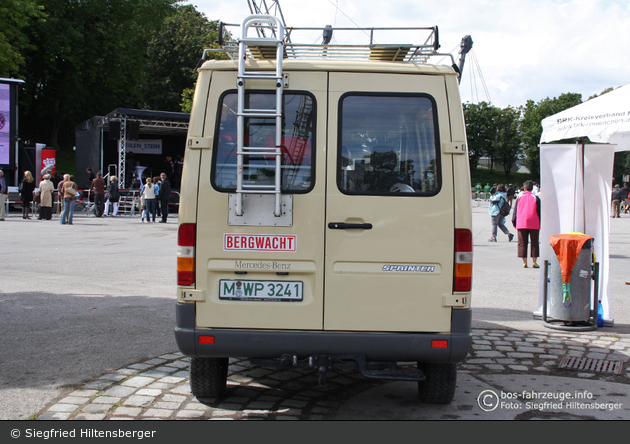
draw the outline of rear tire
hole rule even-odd
[[[456,388],[457,372],[457,365],[452,363],[418,363],[417,367],[425,374],[426,380],[418,382],[418,388],[420,399],[423,403],[438,404],[448,404],[453,400]]]
[[[210,398],[217,398],[225,393],[227,382],[227,374],[229,362],[227,358],[192,358],[190,366],[190,385],[192,393],[195,397]]]

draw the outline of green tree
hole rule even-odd
[[[26,61],[24,69],[25,93],[20,94],[21,104],[21,132],[24,137],[57,147],[70,146],[74,140],[74,125],[96,115],[104,115],[118,107],[139,107],[142,103],[141,86],[145,80],[148,62],[146,49],[154,29],[158,27],[173,7],[174,0],[40,0],[48,17],[46,21],[34,24],[29,30],[29,37],[32,48],[24,53]]]
[[[0,77],[6,77],[17,76],[19,73],[19,67],[23,65],[25,61],[23,51],[27,49],[32,49],[32,45],[29,40],[28,35],[23,31],[30,26],[36,25],[37,22],[45,20],[46,15],[43,11],[43,7],[38,5],[35,0],[2,0],[0,3]]]
[[[498,112],[497,108],[485,102],[481,102],[478,104],[467,103],[463,105],[468,143],[469,159],[471,171],[475,171],[478,167],[479,161],[483,156],[493,157],[494,145],[496,138],[496,129],[492,125]]]
[[[179,5],[165,20],[161,27],[155,31],[148,47],[149,67],[149,79],[144,89],[146,98],[145,107],[151,109],[169,111],[182,111],[187,106],[181,101],[187,98],[183,95],[186,90],[194,90],[195,82],[197,77],[196,66],[203,54],[204,49],[211,48],[218,48],[216,42],[218,38],[218,22],[208,20],[203,13],[198,12],[193,5]],[[217,58],[222,58],[223,54],[217,54]],[[214,53],[209,56],[214,59]]]
[[[540,173],[540,152],[539,145],[542,132],[542,120],[547,117],[582,103],[582,95],[577,93],[565,93],[556,98],[546,98],[536,103],[532,100],[528,100],[526,104],[522,109],[521,131],[524,150],[529,167],[533,177],[538,177]]]
[[[494,126],[496,129],[496,137],[493,151],[497,161],[501,164],[505,172],[506,178],[508,178],[512,168],[522,152],[521,141],[521,136],[519,131],[520,117],[520,110],[510,107],[499,110],[495,117]]]

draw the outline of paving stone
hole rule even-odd
[[[118,397],[127,397],[134,393],[137,389],[133,387],[127,387],[118,385],[111,388],[107,390],[103,393],[105,396]]]
[[[116,382],[121,381],[127,378],[129,376],[122,374],[112,373],[100,377],[99,379],[109,380],[116,381]]]
[[[79,405],[87,403],[89,399],[85,397],[75,396],[69,396],[67,397],[62,399],[59,403],[64,404],[79,404]]]
[[[147,361],[143,362],[143,364],[153,366],[162,364],[168,361],[166,359],[154,358]]]
[[[86,405],[82,410],[82,411],[90,413],[104,413],[108,412],[113,408],[114,404],[97,404],[91,403],[93,404]]]
[[[71,415],[71,413],[67,412],[66,413],[60,412],[45,412],[38,416],[37,420],[47,421],[54,420],[67,420]]]
[[[475,353],[476,356],[480,358],[502,358],[506,356],[504,353],[497,351],[480,351]]]
[[[84,386],[85,389],[90,389],[103,390],[113,385],[115,381],[107,380],[95,380],[90,382],[85,385]]]
[[[180,369],[189,367],[189,363],[188,363],[184,361],[173,361],[175,362],[171,362],[164,365],[168,367],[173,367],[178,368]]]
[[[145,364],[134,364],[128,367],[138,370],[145,370],[150,368],[154,366],[146,364]]]
[[[81,389],[73,391],[68,396],[85,397],[89,398],[98,394],[100,392],[97,390],[90,390]]]
[[[508,365],[509,368],[513,370],[520,371],[527,371],[530,369],[526,366],[522,365]]]
[[[177,418],[190,419],[196,419],[203,416],[205,412],[198,410],[181,410],[177,412],[176,416]]]
[[[123,402],[124,405],[129,406],[134,406],[138,407],[149,406],[155,399],[155,397],[143,396],[137,395],[133,395]]]
[[[173,415],[174,411],[172,410],[167,410],[161,409],[151,408],[142,414],[143,417],[167,418]]]
[[[106,414],[86,413],[81,413],[77,415],[76,414],[75,420],[79,420],[98,421],[103,420],[106,416]]]
[[[142,376],[135,376],[125,381],[120,384],[124,386],[134,387],[138,388],[143,387],[153,382],[155,382],[155,379],[153,378]]]
[[[51,406],[48,410],[51,412],[72,412],[76,411],[79,407],[79,405],[73,404],[56,404]]]
[[[141,414],[143,410],[143,409],[136,407],[131,407],[119,406],[113,413],[113,415],[118,416],[128,416],[135,417]]]
[[[120,397],[104,396],[99,396],[92,401],[93,404],[112,404],[112,405],[120,401],[121,399]]]
[[[124,368],[124,369],[117,370],[116,374],[117,373],[118,373],[129,376],[139,373],[139,370],[135,369],[128,368]]]
[[[185,380],[187,378],[183,377],[172,376],[168,376],[161,379],[160,378],[160,382],[165,383],[176,384]]]

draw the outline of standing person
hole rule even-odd
[[[513,202],[515,198],[516,193],[515,189],[512,184],[509,184],[506,192],[508,204],[512,207]]]
[[[59,213],[60,215],[63,211],[63,185],[69,178],[70,180],[70,174],[64,174],[63,177],[57,186],[57,199],[59,199]]]
[[[144,185],[143,195],[145,199],[146,210],[146,214],[147,222],[151,222],[151,217],[154,224],[156,220],[156,211],[157,201],[155,193],[155,188],[153,185],[151,177],[147,177],[145,187]]]
[[[173,186],[177,189],[179,189],[180,184],[182,175],[184,159],[179,155],[178,155],[174,164],[173,171],[172,186]]]
[[[492,237],[487,241],[492,242],[497,242],[497,227],[501,229],[502,232],[508,236],[509,243],[513,240],[514,236],[507,228],[504,223],[505,216],[499,214],[502,205],[507,202],[507,196],[504,184],[499,184],[496,191],[493,195],[489,202],[488,212],[491,217],[492,227]]]
[[[89,166],[87,169],[86,167],[86,172],[88,177],[87,180],[87,185],[86,187],[88,190],[91,186],[92,182],[96,177],[93,171]]]
[[[39,185],[40,195],[40,211],[39,220],[52,220],[52,211],[53,195],[54,187],[53,183],[50,179],[50,174],[45,174],[42,180]]]
[[[110,203],[112,204],[113,208],[112,216],[115,217],[117,216],[118,204],[120,196],[118,185],[118,180],[116,176],[111,176],[110,182],[107,193],[108,197],[105,206],[103,216],[107,216],[109,212]]]
[[[100,171],[96,174],[96,178],[92,180],[91,185],[91,190],[94,195],[95,213],[96,217],[102,217],[104,211],[105,195],[105,183],[102,176],[102,174]]]
[[[166,223],[167,221],[169,209],[168,207],[171,193],[171,186],[165,173],[161,173],[161,182],[159,194],[159,198],[161,207],[162,217],[160,223]]]
[[[8,187],[2,170],[0,170],[0,221],[5,221],[5,214],[6,210],[5,209],[8,191]]]
[[[63,182],[62,191],[62,195],[64,199],[64,208],[60,223],[72,225],[74,208],[75,204],[75,198],[78,191],[78,187],[74,180],[74,176],[68,174],[68,180]]]
[[[630,188],[628,183],[624,183],[622,188],[621,189],[621,211],[624,213],[628,213],[629,206],[630,202],[628,197],[630,193]]]
[[[63,178],[62,179],[59,183],[57,187],[59,204],[59,209],[60,215],[63,211],[64,207],[64,197],[62,188],[63,188],[64,183],[68,180],[69,180],[70,176],[69,174],[63,174]]]
[[[488,200],[490,197],[490,192],[492,188],[489,183],[487,183],[484,188],[485,198],[485,200]]]
[[[527,258],[528,238],[531,242],[531,255],[533,263],[533,268],[538,268],[537,259],[539,256],[539,241],[541,206],[540,198],[532,194],[533,184],[532,180],[527,180],[524,184],[524,191],[516,201],[513,211],[512,222],[518,233],[518,257],[523,258],[523,268],[527,268]]]
[[[30,215],[30,211],[33,199],[33,194],[35,187],[35,182],[31,172],[25,170],[23,179],[19,187],[20,196],[22,201],[23,219],[31,219]]]
[[[478,182],[475,187],[476,195],[476,200],[480,200],[481,198],[481,193],[483,189],[482,184]]]
[[[613,189],[611,199],[612,197],[612,218],[616,218],[615,217],[619,218],[620,216],[620,208],[622,200],[621,198],[622,194],[620,189],[619,184],[615,184]]]
[[[157,217],[161,217],[161,211],[159,203],[159,199],[160,187],[161,186],[160,181],[160,177],[156,176],[152,178],[152,180],[156,197],[156,213]]]
[[[62,178],[57,170],[56,170],[50,180],[53,185],[54,189],[56,189],[60,181],[61,183]]]

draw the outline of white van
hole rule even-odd
[[[181,352],[191,357],[190,383],[196,397],[218,397],[226,390],[228,358],[247,357],[255,364],[273,367],[306,367],[318,372],[323,384],[327,372],[348,364],[370,378],[417,381],[422,402],[449,403],[455,392],[457,364],[466,358],[471,342],[472,225],[469,170],[464,122],[456,69],[427,63],[437,52],[437,28],[422,28],[430,37],[424,45],[295,45],[280,22],[273,16],[250,16],[242,23],[242,39],[223,43],[233,60],[208,60],[200,67],[190,121],[181,188],[178,236],[178,289],[176,339]]]

